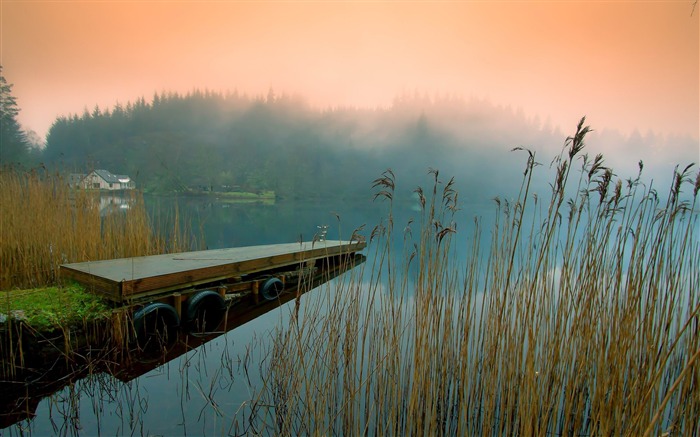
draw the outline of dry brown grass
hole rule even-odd
[[[146,212],[141,194],[136,191],[124,193],[130,206],[128,213],[100,214],[98,192],[71,189],[62,175],[41,171],[24,172],[11,169],[1,169],[0,174],[0,258],[1,267],[0,289],[31,288],[59,283],[59,265],[65,263],[155,254],[189,249],[194,242],[188,235],[189,230],[181,229],[176,218],[174,228],[167,232],[157,233]]]
[[[556,171],[548,203],[530,193],[530,183],[537,161],[530,151],[521,192],[515,201],[497,201],[498,219],[491,227],[489,244],[483,248],[480,222],[471,241],[465,266],[455,257],[456,237],[452,223],[458,200],[451,181],[443,185],[435,170],[432,191],[417,190],[423,210],[415,240],[407,233],[405,254],[395,254],[391,243],[394,226],[390,205],[387,221],[372,232],[374,263],[365,267],[371,271],[351,273],[332,290],[324,290],[317,304],[303,307],[299,317],[277,332],[264,369],[265,383],[253,413],[258,424],[282,435],[656,435],[693,435],[700,427],[700,335],[700,242],[697,237],[696,204],[700,175],[691,181],[688,168],[675,172],[676,179],[665,200],[638,178],[618,182],[599,156],[592,160],[582,154],[587,129],[582,122],[563,153],[552,163]],[[394,181],[390,171],[377,180],[378,196],[392,202]],[[682,190],[690,185],[692,194],[683,200]]]

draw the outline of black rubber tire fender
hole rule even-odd
[[[173,330],[180,326],[180,319],[174,308],[170,305],[160,302],[154,302],[145,305],[134,313],[133,318],[133,323],[134,329],[138,341],[145,340],[149,332],[147,332],[147,321],[153,317],[158,318],[162,321],[164,326],[169,330]]]
[[[264,299],[269,301],[277,299],[284,289],[284,284],[279,278],[275,277],[271,277],[266,280],[263,284],[261,288],[261,294]]]
[[[186,310],[184,316],[186,326],[190,329],[195,328],[198,322],[200,326],[204,326],[210,330],[216,328],[220,323],[225,315],[226,309],[225,301],[220,294],[212,290],[204,290],[196,293],[187,300],[186,305]],[[201,324],[203,316],[205,318],[204,325]]]

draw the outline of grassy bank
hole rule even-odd
[[[257,200],[271,200],[275,199],[276,195],[274,191],[263,191],[259,193],[247,192],[237,192],[206,192],[208,195],[226,199]]]
[[[193,194],[196,195],[203,195],[217,199],[218,202],[237,203],[255,203],[274,204],[276,199],[276,195],[274,191],[263,191],[259,193],[245,192],[203,192],[199,194]]]
[[[49,287],[36,289],[5,291],[0,293],[0,315],[24,322],[34,330],[44,332],[71,326],[82,326],[86,321],[110,316],[113,308],[105,301],[99,297],[86,291],[80,285],[70,284],[64,287]],[[7,320],[0,320],[1,324]]]
[[[5,383],[12,385],[11,380],[18,384],[24,377],[28,381],[38,376],[46,365],[59,360],[74,364],[92,354],[111,354],[112,359],[116,359],[118,351],[127,345],[128,337],[113,331],[126,324],[130,319],[127,312],[116,312],[110,304],[78,285],[68,284],[64,286],[55,286],[21,290],[0,291],[0,375]]]
[[[640,161],[638,176],[619,181],[600,156],[585,156],[584,141],[589,130],[582,122],[552,165],[554,172],[550,193],[531,193],[530,184],[538,165],[535,154],[528,150],[523,183],[515,200],[496,199],[497,221],[485,224],[478,221],[474,235],[458,236],[453,221],[459,206],[452,182],[442,183],[436,170],[431,189],[417,190],[423,213],[412,223],[394,224],[391,210],[395,181],[390,171],[376,181],[377,198],[388,201],[387,221],[375,228],[369,239],[374,261],[362,275],[351,275],[285,326],[278,329],[262,372],[266,383],[254,405],[250,426],[267,426],[284,435],[691,435],[700,428],[700,270],[700,245],[696,202],[700,184],[700,174],[677,168],[673,184],[664,196],[642,179],[643,165]],[[403,230],[405,252],[397,253],[393,244],[395,229]],[[455,256],[459,244],[468,254],[464,263]]]

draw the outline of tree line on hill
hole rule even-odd
[[[300,97],[274,94],[252,97],[243,94],[194,90],[184,95],[172,92],[155,93],[150,102],[144,98],[108,109],[96,107],[81,114],[58,117],[49,130],[44,149],[31,155],[16,121],[3,125],[3,163],[37,164],[67,172],[82,173],[99,168],[130,176],[139,188],[151,192],[178,192],[201,189],[216,190],[233,189],[256,192],[272,190],[281,198],[310,198],[367,196],[372,181],[389,167],[397,174],[397,191],[409,199],[412,190],[425,182],[428,168],[437,168],[447,178],[455,176],[462,200],[482,201],[519,188],[526,157],[508,152],[516,146],[557,152],[563,144],[566,134],[537,118],[528,118],[522,112],[477,99],[465,100],[449,96],[429,97],[417,94],[398,96],[389,108],[362,109],[341,107],[321,109],[311,107]],[[14,120],[18,110],[3,77],[3,118]],[[634,141],[659,140],[648,135]],[[6,135],[15,137],[6,144]]]
[[[446,174],[457,175],[476,192],[493,183],[482,170],[503,160],[503,154],[528,136],[535,142],[548,136],[519,114],[505,109],[494,109],[481,102],[466,102],[457,100],[427,101],[417,96],[397,100],[391,108],[370,110],[352,108],[314,109],[295,97],[269,95],[253,98],[244,95],[194,91],[184,95],[174,93],[156,94],[150,103],[142,98],[123,107],[117,104],[111,111],[99,109],[57,119],[49,131],[43,157],[45,163],[66,168],[103,168],[131,176],[140,187],[155,192],[179,191],[199,187],[238,187],[246,191],[274,190],[280,197],[288,198],[366,195],[371,181],[387,168],[393,168],[402,183],[412,190],[429,168],[439,168]],[[513,135],[495,126],[505,122],[521,133]],[[468,140],[456,132],[465,128],[472,129]]]

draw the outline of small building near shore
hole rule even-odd
[[[104,169],[93,170],[93,171],[86,175],[70,175],[71,185],[77,180],[74,186],[85,189],[114,190],[128,190],[136,188],[134,182],[126,175],[116,175]]]

